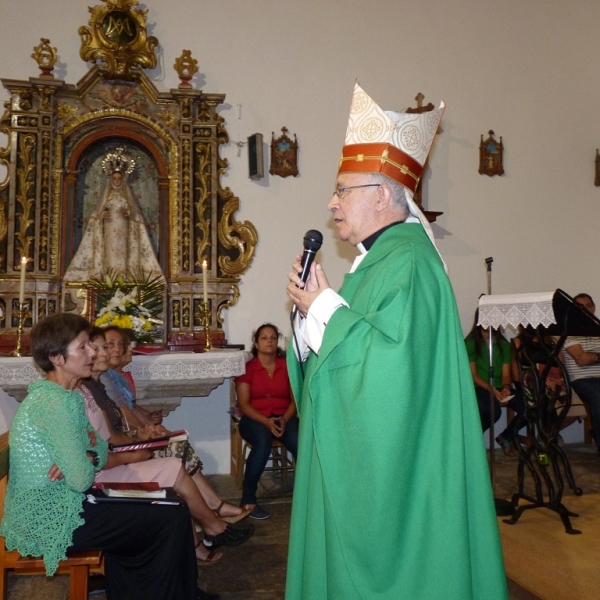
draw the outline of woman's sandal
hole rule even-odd
[[[517,456],[517,451],[514,446],[512,442],[499,435],[499,436],[495,438],[496,442],[500,445],[505,455],[512,458]]]
[[[252,509],[244,509],[239,515],[229,516],[223,516],[220,514],[221,510],[226,503],[225,501],[221,501],[221,502],[217,509],[214,510],[215,513],[219,518],[228,523],[236,523],[241,520],[248,516]]]
[[[214,550],[209,550],[207,557],[205,559],[201,559],[196,556],[196,560],[198,565],[204,566],[208,566],[213,565],[221,560],[223,554]],[[200,540],[195,547],[196,551],[202,543]]]

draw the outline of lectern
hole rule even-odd
[[[512,496],[512,503],[516,510],[511,519],[505,519],[505,523],[514,524],[526,510],[544,507],[559,513],[567,534],[582,533],[571,526],[570,517],[579,516],[567,510],[562,501],[565,477],[576,495],[582,495],[582,490],[576,486],[568,458],[557,440],[560,427],[571,406],[571,389],[568,377],[559,355],[567,335],[600,337],[600,320],[586,310],[562,290],[558,289],[551,293],[483,296],[479,302],[479,326],[496,328],[511,325],[514,329],[520,325],[530,330],[531,334],[516,351],[516,356],[525,403],[525,419],[527,431],[527,444],[517,444],[519,457],[518,470],[518,491]],[[530,474],[533,485],[533,492],[525,489],[526,473]],[[528,502],[519,506],[521,498]]]

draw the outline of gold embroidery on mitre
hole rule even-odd
[[[379,160],[382,164],[387,163],[395,167],[403,174],[409,176],[418,182],[420,177],[410,170],[408,166],[396,162],[392,160],[386,155],[388,151],[386,149],[381,155],[371,156],[366,156],[363,154],[359,154],[355,156],[348,156],[346,157],[342,156],[340,160],[340,167],[346,161],[364,162],[366,160]]]

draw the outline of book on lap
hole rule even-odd
[[[170,435],[157,437],[146,440],[124,444],[110,446],[111,451],[116,452],[124,452],[144,449],[155,450],[167,447],[171,442],[183,441],[188,439],[188,432],[184,430],[180,430],[171,433]]]
[[[156,482],[147,482],[139,483],[133,482],[127,483],[117,482],[113,483],[109,482],[100,482],[94,484],[86,493],[87,500],[91,503],[142,503],[147,504],[179,506],[185,503],[183,499],[177,495],[175,491],[171,488],[160,488]],[[157,487],[162,495],[159,497],[154,496]],[[125,489],[118,489],[123,485]]]
[[[114,452],[127,452],[146,449],[151,450],[156,450],[164,448],[169,445],[169,438],[154,438],[148,440],[126,444],[109,446],[109,449]]]
[[[166,490],[160,487],[157,482],[100,482],[97,486],[104,494],[110,497],[154,498],[166,498]]]
[[[171,432],[170,436],[169,437],[169,443],[174,442],[183,441],[187,440],[189,435],[187,431],[185,430],[179,430],[177,431]]]

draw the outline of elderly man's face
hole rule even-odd
[[[346,241],[355,246],[377,230],[376,221],[376,205],[378,197],[377,193],[378,187],[370,183],[369,176],[361,173],[341,173],[336,179],[336,190],[327,207],[332,213],[339,237],[342,241]],[[347,190],[337,193],[342,187],[365,186]]]

